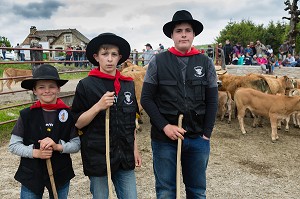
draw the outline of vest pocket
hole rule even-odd
[[[192,81],[192,85],[194,89],[195,100],[205,100],[205,89],[207,85],[208,85],[206,81],[202,81],[196,80],[197,81]]]
[[[177,81],[171,80],[161,80],[159,83],[160,95],[161,95],[160,97],[162,101],[177,101]]]
[[[125,128],[127,129],[128,128],[135,128],[136,111],[136,107],[134,106],[124,106],[123,108],[123,112],[125,124]]]

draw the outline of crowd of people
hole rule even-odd
[[[286,41],[278,48],[279,52],[278,56],[275,55],[273,50],[271,46],[262,44],[258,39],[254,45],[254,42],[250,42],[244,48],[239,41],[233,46],[230,41],[226,39],[224,47],[221,48],[224,54],[225,65],[256,65],[261,66],[262,71],[268,74],[273,74],[275,67],[300,67],[300,62],[299,55],[294,56],[294,46],[290,45],[288,41]],[[212,53],[207,50],[207,54],[208,56]],[[218,46],[222,46],[221,42]],[[208,46],[208,50],[209,48],[212,46]]]

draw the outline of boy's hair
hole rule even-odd
[[[111,44],[103,44],[101,45],[100,45],[97,51],[98,52],[102,49],[107,50],[113,48],[118,48],[118,52],[120,55],[120,50],[118,46]]]

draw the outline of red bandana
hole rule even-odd
[[[178,56],[183,57],[190,56],[198,54],[200,54],[200,51],[197,49],[193,47],[192,47],[190,51],[185,53],[186,54],[183,54],[177,50],[176,51],[175,47],[171,47],[169,50],[169,52],[170,52],[175,55]]]
[[[117,96],[121,88],[121,86],[119,80],[129,81],[133,81],[134,80],[130,77],[128,77],[121,75],[121,74],[117,69],[116,71],[116,75],[114,76],[104,73],[99,70],[99,68],[95,68],[89,72],[88,76],[95,76],[101,78],[107,79],[114,80],[114,86],[116,94]]]
[[[30,109],[38,108],[42,108],[46,110],[53,110],[62,109],[64,108],[69,109],[69,105],[68,107],[60,98],[57,98],[56,104],[41,104],[41,102],[39,100],[35,102],[31,107],[30,105]]]

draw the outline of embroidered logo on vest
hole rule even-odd
[[[59,113],[58,117],[60,122],[66,122],[68,118],[68,112],[65,110],[61,110]]]
[[[133,99],[132,101],[131,96],[132,94],[129,92],[124,92],[125,97],[124,102],[125,104],[129,105],[133,103]]]
[[[205,74],[202,72],[203,68],[202,66],[196,66],[195,68],[194,66],[195,74],[193,74],[197,77],[203,77]]]

